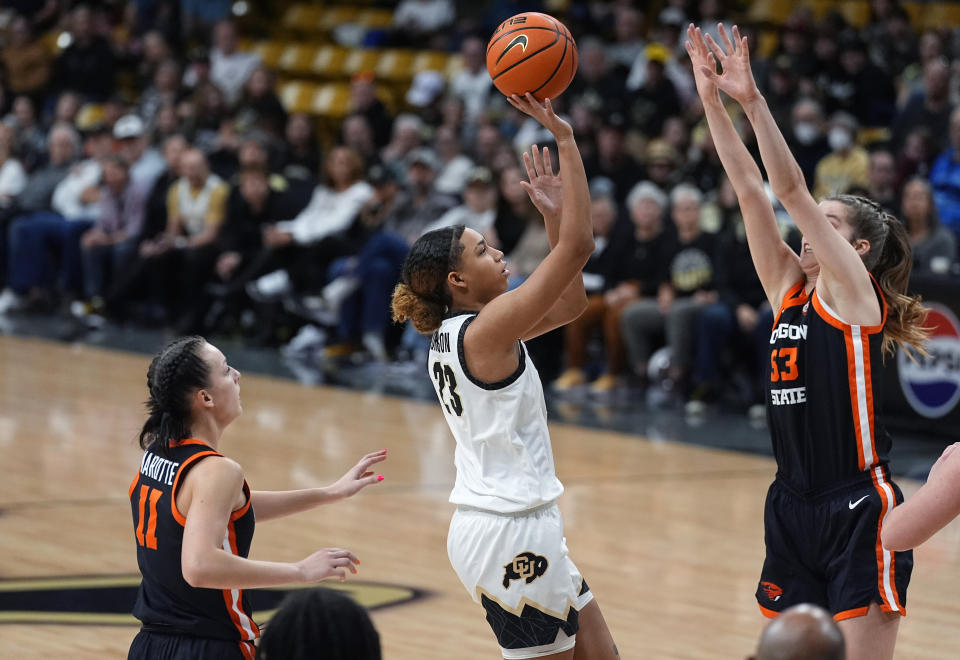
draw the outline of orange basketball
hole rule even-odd
[[[548,15],[536,12],[527,12],[516,15],[502,23],[496,30],[489,41],[486,53],[487,69],[497,89],[505,95],[517,94],[521,96],[530,91],[538,100],[556,97],[567,88],[574,76],[578,65],[577,49],[569,30],[559,21]]]

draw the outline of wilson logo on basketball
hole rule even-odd
[[[516,46],[521,46],[522,52],[526,51],[529,39],[524,33],[513,38],[497,59],[495,64],[499,65],[500,61],[506,56],[509,51]]]
[[[548,567],[548,562],[546,558],[530,552],[524,552],[519,554],[509,563],[505,565],[505,573],[503,581],[504,588],[508,588],[513,580],[525,579],[527,585],[544,574]]]
[[[764,581],[760,583],[762,589],[769,600],[775,602],[779,600],[783,593],[783,589],[776,584]]]

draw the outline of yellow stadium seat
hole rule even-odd
[[[448,56],[446,67],[444,71],[445,76],[449,79],[453,77],[457,73],[462,70],[465,66],[462,56],[458,55]]]
[[[412,79],[413,75],[412,67],[415,55],[415,52],[411,50],[390,49],[381,51],[374,70],[378,80],[397,81],[404,81]]]
[[[770,23],[782,25],[794,7],[792,0],[768,0],[764,1],[756,2],[751,3],[747,14],[749,20],[753,23]]]
[[[282,103],[287,111],[291,113],[312,113],[312,108],[313,98],[316,92],[317,86],[311,83],[300,81],[291,81],[280,85],[279,95]]]
[[[448,67],[449,54],[441,51],[423,51],[414,56],[411,68],[413,75],[422,71],[428,70],[439,71],[445,73]]]
[[[373,29],[380,29],[388,27],[392,24],[393,18],[393,12],[385,9],[366,9],[359,11],[355,22],[365,27]]]
[[[312,96],[310,112],[314,115],[339,118],[345,116],[350,111],[350,89],[347,83],[332,83],[318,87]]]
[[[376,49],[355,49],[350,51],[345,60],[343,67],[344,72],[348,75],[352,75],[358,73],[366,71],[375,71],[381,51]]]
[[[293,44],[286,47],[278,61],[277,66],[281,71],[301,74],[311,72],[318,47],[307,44]]]
[[[252,44],[250,50],[258,54],[265,65],[271,68],[277,68],[282,55],[287,47],[286,43],[274,41],[262,41]]]
[[[311,67],[312,72],[318,76],[329,78],[345,75],[345,64],[350,51],[344,47],[328,45],[320,47],[316,52]]]
[[[324,11],[322,7],[317,5],[303,3],[299,3],[290,6],[285,13],[281,21],[282,26],[287,29],[301,32],[318,31],[321,20],[321,16]]]
[[[355,23],[357,18],[361,11],[359,8],[351,6],[338,6],[323,9],[316,24],[319,29],[329,31],[343,24],[351,23]]]

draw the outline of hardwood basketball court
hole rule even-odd
[[[624,659],[743,659],[750,652],[764,622],[752,597],[763,556],[762,510],[765,491],[774,474],[772,459],[568,426],[551,425],[558,474],[567,487],[561,502],[571,553],[595,593]],[[283,380],[245,375],[241,383],[245,414],[225,434],[221,449],[243,465],[253,489],[285,489],[326,484],[336,479],[364,453],[386,446],[390,459],[381,466],[387,480],[352,499],[287,519],[258,525],[251,556],[272,560],[297,560],[322,546],[350,547],[363,560],[357,581],[418,589],[425,597],[377,610],[373,616],[388,660],[492,659],[500,656],[479,607],[472,602],[447,563],[446,530],[453,507],[446,500],[453,481],[453,440],[436,405],[335,388],[307,387]],[[24,589],[56,582],[65,576],[103,576],[109,580],[136,575],[135,544],[126,489],[138,467],[141,451],[134,439],[144,418],[145,376],[149,357],[79,346],[0,336],[0,603],[4,584]],[[955,523],[918,551],[896,658],[930,660],[960,658],[960,525]],[[28,623],[8,623],[12,613],[0,611],[0,656],[21,659],[67,657],[79,659],[123,658],[137,628],[125,614],[114,615],[115,625],[43,623],[51,618],[40,613],[12,617]],[[52,582],[21,581],[23,578],[53,578]],[[917,484],[902,485],[909,497]]]

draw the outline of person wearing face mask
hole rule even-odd
[[[803,173],[808,188],[813,188],[817,163],[829,154],[831,150],[824,132],[824,118],[822,108],[818,102],[810,98],[802,98],[793,105],[791,112],[791,129],[788,139],[791,148]]]
[[[827,139],[831,152],[818,163],[815,171],[814,198],[822,198],[829,195],[845,193],[852,187],[868,188],[869,184],[869,154],[855,143],[858,127],[855,117],[847,113],[837,112],[832,115]]]

